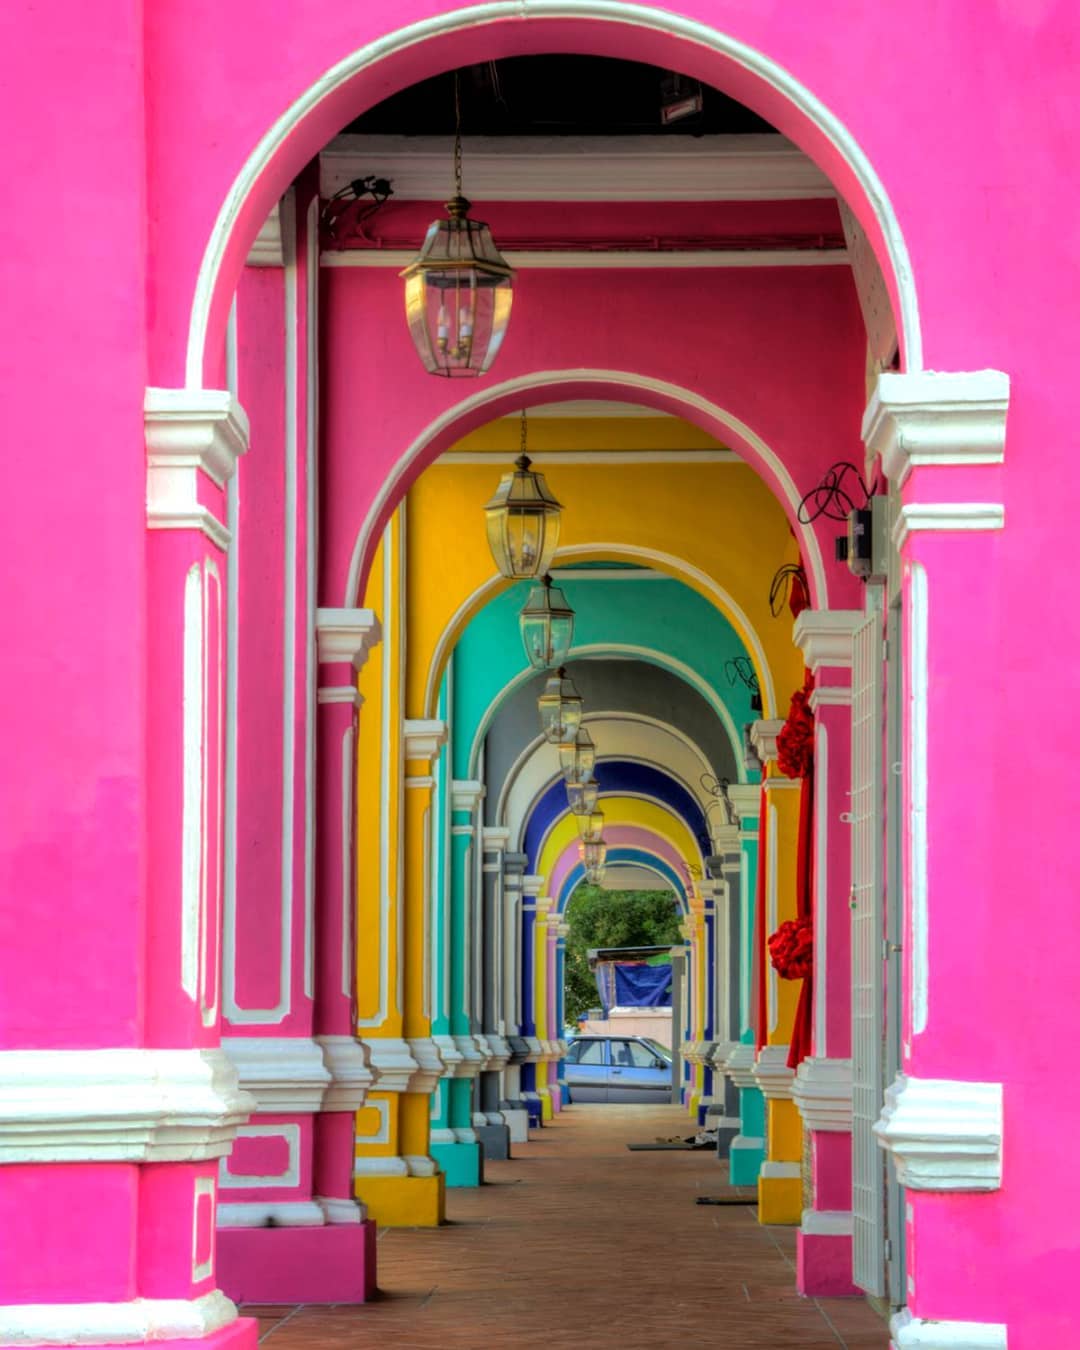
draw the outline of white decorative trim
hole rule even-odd
[[[785,724],[782,718],[756,720],[751,725],[750,734],[751,742],[763,765],[774,762],[777,757],[776,737]]]
[[[438,1175],[441,1170],[433,1159],[426,1155],[404,1155],[403,1160],[406,1164],[408,1175],[426,1177]]]
[[[221,1203],[218,1207],[218,1228],[311,1227],[325,1226],[326,1216],[321,1206],[313,1200],[297,1201],[263,1201]]]
[[[879,1144],[892,1155],[899,1183],[914,1191],[989,1191],[999,1189],[1002,1183],[1003,1087],[998,1083],[913,1078],[900,1074],[886,1092],[883,1110],[873,1129]]]
[[[331,1081],[325,1092],[321,1107],[322,1112],[339,1111],[355,1111],[364,1104],[367,1094],[378,1083],[378,1075],[371,1067],[369,1046],[354,1036],[344,1035],[325,1035],[314,1038],[322,1050]]]
[[[216,1198],[216,1183],[214,1177],[195,1177],[193,1192],[191,1262],[191,1277],[193,1285],[209,1278],[214,1274],[215,1258]],[[200,1203],[204,1198],[209,1201],[208,1214],[208,1248],[206,1258],[201,1262],[198,1258],[201,1220],[203,1207]]]
[[[316,1112],[321,1109],[326,1091],[331,1082],[331,1075],[326,1067],[321,1046],[308,1037],[222,1037],[222,1048],[236,1066],[241,1087],[253,1095],[260,1113]]]
[[[506,249],[502,255],[515,271],[542,269],[574,270],[705,269],[735,269],[785,267],[847,266],[850,262],[847,248],[815,248],[777,249],[631,249],[580,250],[576,249],[527,250]],[[321,266],[338,269],[369,268],[401,270],[416,257],[416,249],[363,248],[321,253]]]
[[[908,811],[911,911],[911,1024],[913,1036],[923,1033],[928,1023],[929,959],[928,850],[928,726],[929,678],[928,633],[929,626],[928,576],[923,564],[912,562],[909,571],[908,615],[909,639],[907,647],[909,800]]]
[[[239,1089],[235,1067],[221,1050],[88,1049],[84,1050],[16,1050],[0,1052],[0,1163],[93,1161],[100,1162],[198,1161],[222,1157],[229,1152],[238,1127],[255,1108],[254,1098]]]
[[[850,1132],[852,1128],[852,1062],[850,1058],[840,1059],[809,1057],[799,1063],[792,1088],[792,1096],[806,1125],[813,1131],[838,1132]]]
[[[238,1315],[235,1305],[218,1289],[194,1299],[136,1299],[126,1302],[113,1302],[9,1305],[0,1307],[0,1343],[7,1346],[124,1344],[181,1339],[200,1339],[236,1320]]]
[[[433,718],[427,719],[415,719],[405,718],[403,724],[402,745],[405,760],[433,760],[447,741],[448,729],[445,720]]]
[[[353,1225],[363,1223],[366,1218],[366,1210],[363,1204],[358,1201],[341,1197],[327,1197],[315,1195],[312,1202],[317,1205],[324,1215],[326,1225]]]
[[[479,1057],[468,1038],[454,1037],[448,1034],[433,1034],[432,1039],[443,1063],[443,1078],[473,1078],[479,1070]],[[468,1042],[467,1048],[460,1043],[464,1039]]]
[[[412,1093],[428,1094],[433,1092],[443,1074],[443,1062],[434,1041],[429,1037],[407,1038],[407,1045],[418,1066],[410,1076],[406,1091]]]
[[[849,1237],[853,1236],[853,1216],[851,1211],[820,1211],[812,1209],[804,1209],[801,1216],[800,1229],[804,1236]]]
[[[792,1098],[795,1073],[787,1064],[790,1046],[775,1044],[763,1047],[760,1051],[754,1066],[753,1075],[755,1082],[767,1100],[788,1100]]]
[[[284,267],[284,257],[280,202],[272,207],[253,244],[246,260],[246,265],[252,267]]]
[[[1006,419],[1010,395],[1009,375],[993,369],[967,373],[924,371],[881,372],[864,414],[861,433],[870,459],[880,453],[885,476],[902,486],[912,468],[930,465],[964,465],[1001,464],[1004,457]]]
[[[354,1157],[353,1168],[353,1176],[359,1178],[378,1176],[409,1176],[409,1168],[404,1159],[395,1155],[387,1156]],[[374,1141],[357,1138],[357,1144]]]
[[[905,1308],[890,1318],[890,1335],[894,1350],[1007,1350],[1007,1325],[999,1323],[981,1323],[949,1320],[916,1318]]]
[[[723,1065],[723,1071],[739,1089],[746,1090],[753,1089],[757,1090],[759,1086],[755,1076],[755,1051],[753,1046],[740,1043],[730,1052]]]
[[[485,1036],[490,1052],[486,1070],[492,1072],[500,1072],[507,1067],[513,1052],[508,1042],[498,1033],[486,1032]],[[565,1042],[560,1042],[564,1047],[562,1054],[565,1054]]]
[[[511,831],[509,827],[501,826],[483,826],[481,832],[481,844],[484,852],[506,852],[509,846]]]
[[[367,1050],[369,1065],[375,1073],[379,1092],[403,1093],[409,1090],[409,1079],[420,1068],[411,1052],[409,1044],[400,1038],[370,1036],[360,1038],[363,1045]],[[360,1136],[357,1142],[365,1142],[365,1137]]]
[[[152,529],[193,529],[202,533],[224,552],[232,539],[228,529],[207,506],[198,501],[198,475],[201,470],[220,488],[233,474],[238,457],[248,449],[249,429],[246,413],[229,391],[147,388],[144,400],[144,424],[147,455],[147,526]]]
[[[996,531],[1004,528],[1004,506],[991,502],[949,502],[945,503],[907,503],[900,507],[892,533],[894,545],[899,551],[912,533],[929,531],[946,532]]]
[[[568,136],[555,138],[470,136],[463,140],[470,198],[479,201],[695,201],[793,200],[835,198],[835,188],[813,161],[782,135],[757,133],[698,139],[687,137],[666,139],[661,146],[653,136],[599,137]],[[446,167],[454,148],[450,136],[346,135],[335,137],[320,154],[320,195],[327,199],[359,177],[372,175],[392,180],[394,201],[441,202],[446,193]]]
[[[787,1180],[800,1179],[802,1174],[800,1163],[765,1160],[761,1165],[759,1175],[761,1179]]]
[[[485,795],[486,789],[484,783],[478,780],[456,779],[450,783],[451,809],[455,811],[461,811],[470,813],[474,812]]]
[[[363,699],[358,690],[350,686],[324,686],[317,689],[317,703],[322,704],[346,704],[358,709],[363,705]]]
[[[805,609],[796,617],[793,629],[793,642],[802,651],[806,666],[816,674],[821,667],[852,668],[852,641],[854,632],[865,616],[861,610],[825,610]]]
[[[742,832],[742,822],[751,818],[758,819],[760,812],[760,802],[761,788],[760,784],[739,783],[729,785],[728,794],[740,823],[740,832]]]
[[[810,694],[809,703],[811,710],[815,712],[821,707],[832,706],[850,708],[852,697],[850,686],[820,686],[813,689]]]
[[[237,1138],[269,1138],[282,1140],[286,1143],[287,1157],[284,1169],[278,1173],[257,1174],[235,1173],[230,1170],[235,1157],[235,1152],[219,1161],[218,1187],[222,1190],[249,1189],[267,1187],[295,1188],[299,1185],[301,1168],[300,1143],[300,1126],[293,1122],[275,1124],[252,1124],[239,1127]],[[224,1222],[221,1217],[222,1206],[218,1205],[218,1226]]]
[[[713,1043],[706,1062],[717,1072],[723,1074],[725,1070],[726,1061],[738,1046],[740,1042],[728,1041],[717,1041]]]
[[[316,612],[316,634],[319,663],[349,662],[357,672],[362,668],[372,647],[378,643],[382,635],[380,623],[373,610],[367,608],[319,607]]]

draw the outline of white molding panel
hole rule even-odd
[[[890,1335],[895,1350],[1007,1350],[1007,1328],[1004,1324],[916,1318],[905,1308],[890,1319]]]
[[[885,1094],[885,1104],[873,1129],[879,1144],[892,1155],[899,1183],[912,1191],[989,1191],[999,1189],[1002,1183],[1003,1087],[998,1083],[913,1078],[900,1074]]]
[[[758,133],[709,138],[671,138],[658,145],[656,137],[466,137],[463,142],[468,194],[474,201],[731,201],[835,198],[836,192],[829,179],[804,153],[783,136]],[[320,194],[326,199],[357,178],[370,175],[391,180],[394,200],[443,201],[448,189],[447,170],[454,149],[451,137],[341,135],[332,140],[320,155]]]
[[[792,1096],[807,1126],[814,1131],[837,1132],[850,1132],[852,1127],[852,1059],[835,1059],[810,1057],[800,1061],[792,1088]]]
[[[237,1307],[218,1289],[194,1299],[136,1299],[125,1302],[47,1304],[25,1304],[0,1306],[0,1343],[7,1346],[69,1345],[108,1345],[202,1338],[237,1320]]]
[[[268,1187],[293,1188],[299,1186],[301,1173],[301,1134],[299,1124],[286,1122],[275,1124],[258,1123],[240,1126],[236,1139],[281,1139],[287,1147],[285,1167],[277,1173],[232,1173],[229,1166],[235,1159],[235,1152],[219,1161],[218,1190],[246,1190]],[[230,1225],[233,1221],[223,1217],[224,1205],[218,1204],[218,1226]],[[230,1202],[230,1208],[235,1208],[236,1203]]]
[[[250,1037],[223,1037],[222,1048],[236,1066],[241,1086],[253,1095],[260,1113],[316,1112],[321,1109],[325,1093],[331,1082],[331,1075],[325,1064],[321,1046],[311,1039],[300,1037]]]
[[[871,460],[880,453],[885,474],[898,485],[904,482],[912,468],[929,465],[969,465],[1002,464],[1004,457],[1006,419],[1010,395],[1009,375],[994,369],[974,372],[881,372],[864,414],[861,434]]]
[[[253,1098],[239,1089],[235,1067],[221,1050],[90,1049],[0,1052],[0,1163],[82,1161],[106,1162],[193,1161],[220,1158],[229,1152],[238,1127],[257,1106]]]

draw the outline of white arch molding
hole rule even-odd
[[[453,428],[455,423],[494,402],[564,385],[613,385],[623,396],[632,389],[641,402],[672,402],[680,406],[689,421],[696,421],[694,414],[719,422],[749,447],[776,478],[789,509],[789,523],[796,533],[813,582],[815,608],[828,609],[828,589],[820,546],[812,526],[800,524],[798,514],[801,495],[777,453],[737,417],[698,394],[671,383],[636,373],[584,368],[534,372],[486,388],[450,407],[430,422],[399,459],[374,498],[354,544],[342,604],[348,607],[360,604],[360,576],[376,525],[390,504],[403,495],[398,488],[415,461],[436,437]],[[720,590],[706,575],[682,562],[681,570]],[[671,555],[642,549],[639,556],[671,561]],[[632,557],[635,551],[624,546],[606,545],[619,550]],[[566,561],[575,554],[570,548],[556,556]],[[741,610],[730,599],[733,613],[741,615],[740,622],[746,622]],[[761,653],[761,671],[768,670]]]
[[[707,682],[691,668],[668,654],[648,647],[631,644],[592,644],[572,648],[568,660],[613,657],[626,657],[645,660],[677,675],[696,690],[714,710],[725,728],[731,742],[740,780],[744,780],[746,770],[742,758],[742,738],[727,707]],[[488,706],[478,723],[469,754],[469,778],[478,777],[480,753],[485,735],[502,701],[536,673],[531,667],[522,671],[503,687]]]
[[[597,740],[598,781],[603,761],[611,759],[650,766],[669,777],[696,800],[708,820],[708,811],[717,801],[701,788],[701,777],[714,771],[703,751],[689,736],[671,724],[644,714],[600,710],[586,714],[582,722],[593,731]],[[555,750],[542,735],[537,735],[518,756],[500,787],[495,816],[498,823],[509,828],[517,849],[520,845],[523,825],[544,793],[561,777]],[[607,736],[610,727],[615,743]]]
[[[698,21],[659,8],[613,0],[490,0],[428,18],[380,37],[354,51],[330,68],[279,116],[250,153],[223,202],[206,245],[193,294],[186,355],[185,384],[188,389],[201,389],[210,313],[225,253],[247,198],[297,126],[322,103],[356,75],[413,46],[483,24],[503,21],[594,20],[679,39],[729,60],[776,90],[820,132],[848,166],[877,222],[891,266],[900,311],[898,315],[907,371],[922,370],[922,338],[913,271],[904,236],[884,186],[853,134],[827,107],[785,68],[760,51]]]
[[[558,549],[553,566],[602,553],[614,558],[657,563],[674,581],[695,581],[725,616],[746,634],[766,710],[776,710],[775,691],[771,673],[760,637],[741,607],[724,587],[699,569],[670,554],[634,545],[603,543],[589,543]],[[504,588],[504,579],[498,573],[476,588],[458,607],[437,641],[426,678],[424,698],[424,717],[434,717],[441,676],[450,648],[454,645],[464,622],[485,600]],[[363,551],[362,530],[354,544],[347,594],[356,594]],[[742,734],[734,736],[734,723],[729,712],[724,722],[733,736],[737,762],[741,762]],[[570,659],[581,655],[585,647],[571,649]],[[589,581],[587,574],[582,575],[582,582]]]

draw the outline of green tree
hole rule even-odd
[[[594,975],[589,968],[587,954],[590,948],[664,946],[680,942],[679,926],[680,916],[676,894],[671,891],[615,891],[579,884],[568,903],[565,917],[570,930],[566,939],[565,988],[567,1023],[573,1023],[600,1002]]]

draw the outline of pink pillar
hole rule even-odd
[[[815,717],[813,880],[814,946],[814,1008],[812,1054],[799,1065],[792,1092],[811,1135],[812,1206],[804,1210],[797,1240],[797,1279],[799,1291],[807,1295],[833,1296],[860,1293],[852,1281],[851,1136],[851,973],[849,893],[851,880],[850,828],[843,822],[850,810],[851,758],[851,693],[852,633],[864,615],[858,610],[805,611],[796,620],[794,636],[816,681],[811,703]]]

